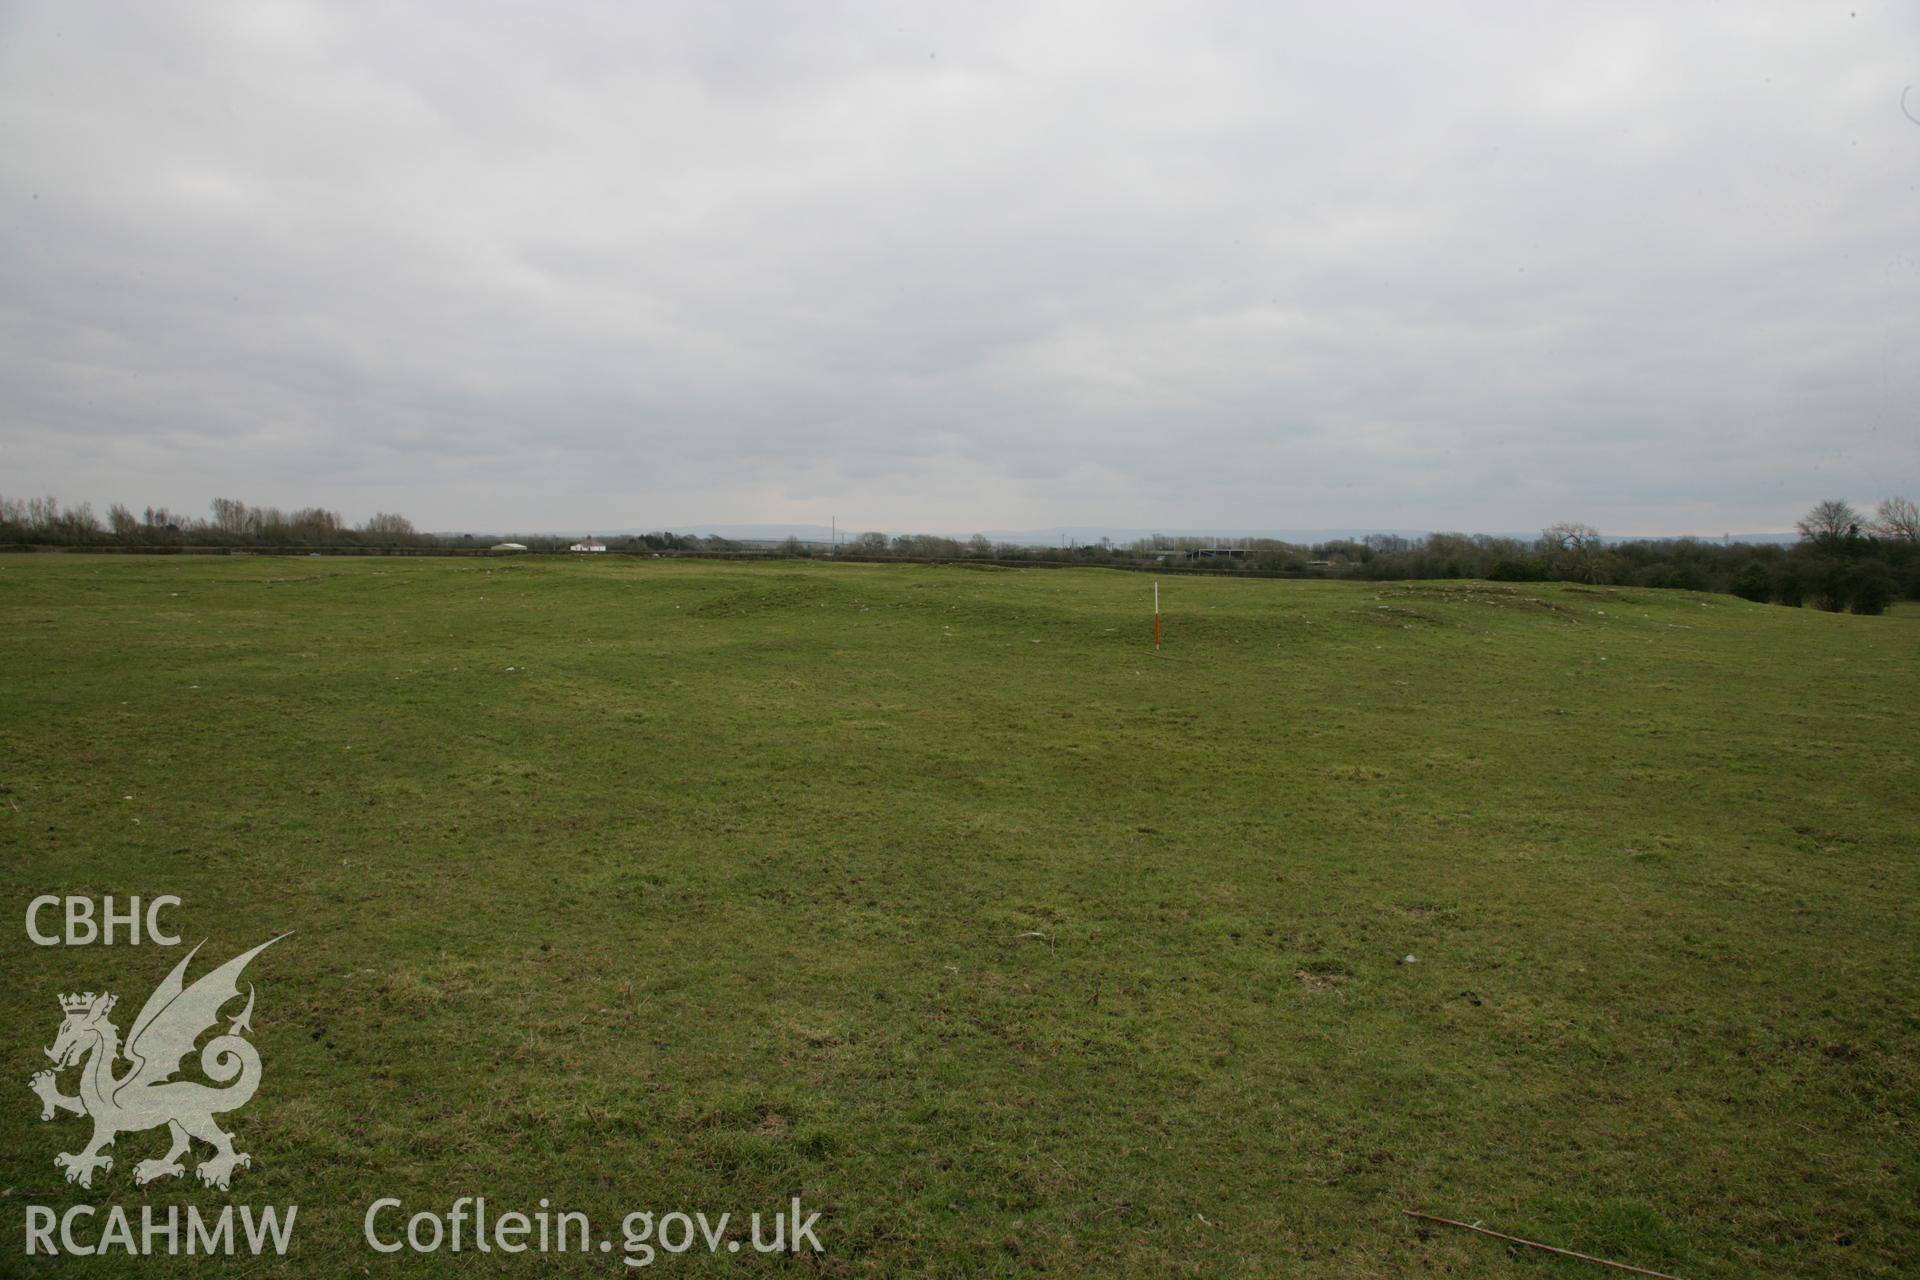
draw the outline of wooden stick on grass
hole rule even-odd
[[[1680,1280],[1672,1275],[1606,1259],[1498,1232],[1474,1223],[1467,1223],[1412,1210],[1402,1210],[1406,1216],[1431,1221],[1488,1235],[1500,1239],[1557,1254],[1587,1261],[1660,1280]]]

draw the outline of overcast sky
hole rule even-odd
[[[0,493],[205,512],[209,498],[409,515],[423,529],[582,530],[756,521],[948,532],[1041,527],[1530,529],[1572,518],[1614,533],[1784,530],[1818,498],[1920,497],[1920,4],[1906,3],[1242,3],[670,4],[61,3],[0,6]]]

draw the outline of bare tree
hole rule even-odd
[[[1602,535],[1591,526],[1561,521],[1542,531],[1541,549],[1560,578],[1596,584],[1602,580],[1605,561],[1605,547]]]
[[[342,523],[339,514],[323,508],[314,507],[297,510],[290,515],[289,520],[301,541],[315,543],[332,541],[338,534]]]
[[[130,509],[119,503],[113,503],[109,509],[109,521],[115,537],[123,541],[132,541],[139,528],[139,522]]]
[[[246,531],[248,519],[248,507],[243,501],[227,498],[214,498],[210,505],[215,528],[223,533],[238,536]]]
[[[415,540],[417,532],[409,520],[399,514],[382,512],[370,517],[362,527],[362,531],[369,536],[392,542],[405,542]]]
[[[1879,502],[1872,529],[1883,536],[1911,542],[1920,542],[1920,509],[1910,500],[1898,497],[1891,497]]]
[[[1804,539],[1817,543],[1839,542],[1860,528],[1864,522],[1860,513],[1843,500],[1830,499],[1819,502],[1800,520],[1796,522],[1796,528]]]
[[[59,514],[54,526],[58,537],[67,542],[82,543],[93,540],[102,530],[89,502],[66,506]]]

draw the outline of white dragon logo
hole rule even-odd
[[[251,1166],[249,1154],[234,1151],[231,1137],[214,1123],[213,1116],[238,1109],[254,1097],[262,1068],[258,1052],[243,1036],[251,1031],[254,994],[249,983],[246,1006],[225,1032],[209,1041],[199,1055],[201,1070],[221,1088],[189,1080],[173,1080],[202,1033],[218,1024],[221,1007],[239,996],[238,979],[247,964],[278,937],[243,953],[185,987],[183,976],[199,945],[178,964],[141,1007],[122,1050],[118,1030],[108,1017],[118,997],[90,992],[59,997],[65,1017],[53,1046],[45,1051],[56,1066],[32,1075],[28,1085],[43,1102],[42,1121],[62,1111],[93,1118],[93,1137],[79,1152],[58,1154],[53,1161],[71,1183],[91,1188],[94,1170],[110,1172],[114,1161],[103,1152],[119,1134],[167,1125],[173,1145],[161,1159],[140,1160],[133,1171],[137,1185],[185,1173],[180,1160],[195,1137],[215,1148],[215,1155],[199,1164],[195,1173],[203,1183],[226,1191],[235,1168]],[[83,1062],[77,1097],[60,1094],[55,1073]],[[115,1075],[114,1063],[123,1053],[130,1066],[124,1074]]]

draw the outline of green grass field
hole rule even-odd
[[[628,1211],[821,1209],[821,1256],[660,1255],[653,1269],[678,1275],[1587,1276],[1606,1271],[1402,1217],[1411,1207],[1686,1277],[1915,1275],[1920,1254],[1920,614],[1838,617],[1687,593],[1479,584],[1165,580],[1166,648],[1152,650],[1149,579],[1127,573],[655,561],[42,557],[0,558],[0,817],[9,918],[4,1001],[14,1101],[2,1109],[7,1274],[134,1275],[105,1258],[22,1258],[24,1204],[299,1204],[286,1258],[152,1259],[139,1275],[632,1275],[614,1255],[378,1255],[361,1241],[361,1215],[380,1196],[443,1213],[460,1194],[530,1212],[542,1196],[612,1232]],[[289,929],[252,967],[261,1092],[228,1123],[254,1160],[225,1195],[180,1180],[136,1189],[131,1166],[165,1148],[161,1131],[124,1135],[91,1191],[65,1184],[51,1159],[85,1140],[80,1117],[44,1122],[26,1083],[61,1022],[60,991],[116,991],[121,1031],[185,948],[32,946],[21,926],[27,902],[38,894],[180,895],[171,920],[207,967]]]

